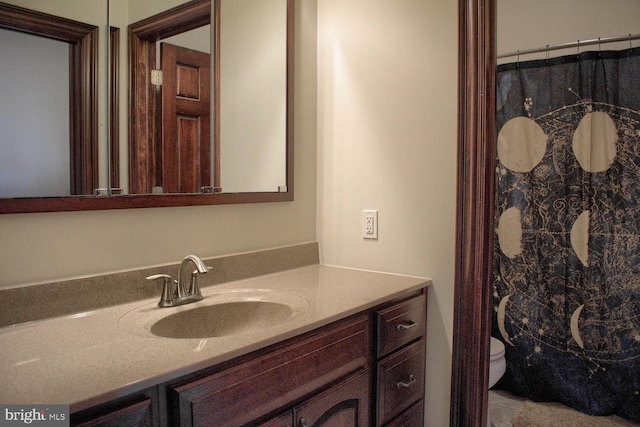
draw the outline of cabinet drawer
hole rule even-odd
[[[377,415],[378,425],[384,424],[424,396],[425,352],[424,341],[421,340],[378,362],[378,382]]]
[[[293,427],[293,410],[290,410],[285,413],[279,416],[271,419],[258,425],[257,427]]]
[[[415,404],[384,427],[424,427],[424,402],[425,401],[421,400]]]
[[[426,314],[426,295],[421,295],[409,300],[399,303],[379,312],[377,316],[378,340],[377,353],[378,357],[385,355],[410,342],[423,336],[425,332]]]
[[[231,368],[189,383],[170,388],[169,393],[174,415],[173,425],[216,426],[240,426],[285,406],[297,398],[310,393],[358,369],[367,367],[369,358],[367,353],[370,346],[369,316],[361,316],[328,326],[319,333],[313,334],[291,344]]]

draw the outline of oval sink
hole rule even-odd
[[[218,337],[254,331],[281,323],[287,320],[294,314],[294,310],[287,305],[275,302],[257,301],[239,301],[199,307],[173,314],[163,318],[153,324],[150,329],[151,333],[157,336],[169,338],[203,338]]]
[[[124,314],[118,321],[118,326],[133,334],[153,338],[200,339],[220,337],[261,331],[284,323],[305,313],[309,308],[309,301],[303,296],[294,292],[266,289],[250,289],[221,289],[203,292],[204,299],[194,303],[168,308],[158,308],[156,302],[138,307]]]

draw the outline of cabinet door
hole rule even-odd
[[[169,387],[168,396],[172,411],[171,425],[191,426],[232,427],[244,426],[273,412],[289,408],[292,402],[313,394],[340,379],[367,366],[370,359],[370,324],[368,316],[358,316],[319,329],[290,344],[232,367],[197,380]]]
[[[71,425],[78,427],[119,427],[124,426],[149,427],[153,426],[153,410],[151,400],[149,399],[131,405],[110,412],[94,418],[85,420],[82,422],[76,422],[72,416]]]
[[[352,427],[367,426],[369,422],[369,378],[367,370],[344,380],[294,409],[296,427]]]
[[[286,413],[262,423],[255,427],[293,427],[293,411],[288,411]]]

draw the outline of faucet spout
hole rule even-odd
[[[187,270],[187,266],[192,262],[195,266],[198,274],[206,274],[209,269],[200,258],[195,255],[188,255],[182,260],[179,270],[177,280],[177,297],[181,298],[189,296],[185,282],[184,276],[185,276]]]
[[[172,280],[171,276],[164,274],[158,274],[147,277],[148,280],[164,279],[164,285],[161,299],[158,305],[160,307],[172,307],[192,303],[203,299],[198,282],[198,275],[205,274],[212,268],[205,265],[203,261],[198,257],[194,255],[189,255],[182,260],[178,273],[177,280]],[[185,274],[189,274],[190,283],[188,290],[185,283]],[[196,269],[187,273],[187,267],[192,263],[195,265]],[[175,282],[176,286],[172,286]]]

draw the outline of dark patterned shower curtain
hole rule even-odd
[[[502,340],[506,345],[507,372],[496,387],[538,401],[556,401],[592,415],[616,414],[640,423],[640,48],[623,51],[588,52],[560,58],[500,65],[497,76],[498,152],[493,336]]]

